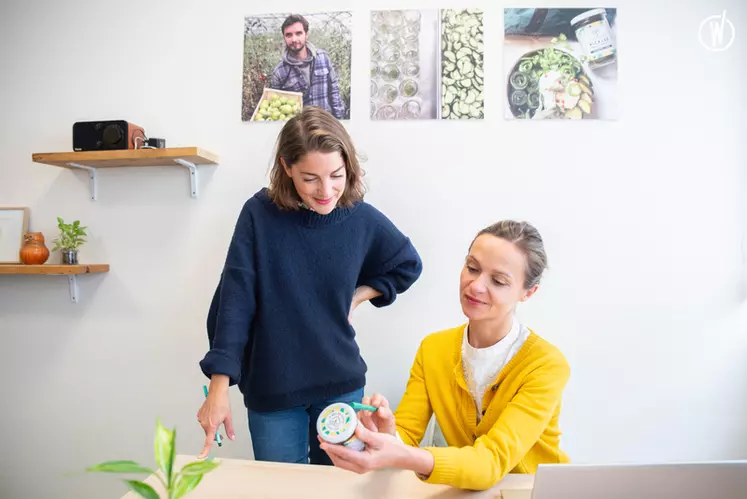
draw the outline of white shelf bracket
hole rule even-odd
[[[88,171],[90,179],[91,200],[97,201],[97,170],[96,168],[76,163],[67,163],[67,167]]]
[[[69,275],[68,278],[69,282],[69,286],[70,298],[72,303],[78,303],[78,296],[77,275]]]
[[[189,171],[190,180],[191,198],[198,198],[198,187],[197,168],[195,164],[186,160],[179,158],[173,160],[178,164],[188,169]]]

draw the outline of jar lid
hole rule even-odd
[[[578,15],[571,20],[571,25],[574,25],[581,21],[594,16],[599,15],[606,15],[606,9],[602,8],[595,9],[589,10]]]
[[[317,420],[317,433],[326,441],[337,444],[344,442],[353,436],[358,422],[357,415],[354,409],[349,405],[345,403],[335,403],[328,406],[322,411]]]

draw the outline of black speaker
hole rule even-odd
[[[73,126],[73,151],[121,150],[141,148],[145,143],[145,134],[143,128],[123,120],[76,122]]]

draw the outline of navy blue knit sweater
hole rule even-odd
[[[363,201],[348,208],[339,206],[326,216],[307,209],[280,211],[263,188],[246,202],[238,219],[221,276],[209,310],[207,326],[210,349],[200,363],[204,375],[220,374],[229,375],[231,384],[238,384],[248,409],[261,412],[274,411],[321,401],[364,387],[367,366],[361,356],[348,316],[354,292],[358,286],[367,285],[383,294],[370,302],[377,307],[389,305],[419,278],[423,264],[411,242],[383,214]]]

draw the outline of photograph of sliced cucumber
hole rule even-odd
[[[440,14],[440,23],[441,69],[440,119],[484,119],[484,75],[483,58],[484,50],[483,27],[483,12],[479,9],[443,9]]]

